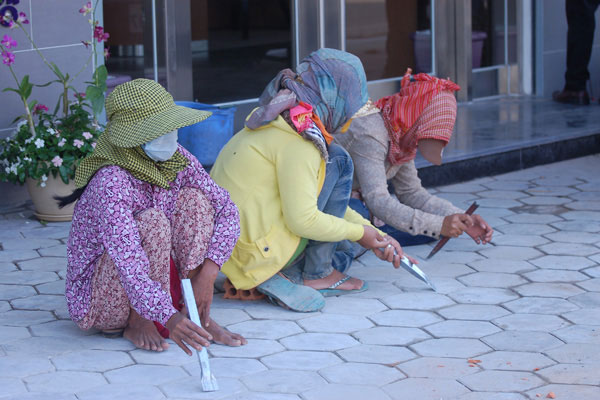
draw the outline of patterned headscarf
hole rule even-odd
[[[312,53],[301,62],[296,73],[289,69],[282,70],[277,75],[266,87],[259,100],[260,107],[253,113],[246,123],[247,128],[255,129],[272,121],[283,111],[295,106],[300,101],[310,104],[322,123],[327,132],[333,132],[343,125],[368,101],[368,97],[365,72],[359,58],[349,53],[334,49],[322,48]]]
[[[188,159],[178,151],[168,160],[163,162],[156,162],[149,158],[140,146],[127,148],[123,147],[117,147],[111,143],[105,130],[100,136],[93,153],[87,157],[83,159],[76,169],[75,183],[77,188],[81,188],[87,185],[89,181],[100,168],[110,165],[116,165],[121,167],[129,172],[136,178],[154,185],[166,188],[170,187],[169,183],[175,179],[178,172],[183,170],[189,163]]]
[[[377,101],[376,105],[380,110],[388,131],[390,142],[388,157],[391,164],[395,165],[407,162],[415,158],[417,150],[418,141],[422,139],[437,139],[448,143],[451,137],[456,117],[456,101],[453,92],[460,90],[459,86],[449,80],[436,78],[423,73],[413,76],[413,81],[409,80],[411,71],[409,68],[401,81],[401,91],[393,95],[385,97]]]

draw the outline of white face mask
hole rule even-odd
[[[177,150],[177,141],[178,137],[177,134],[178,130],[174,130],[155,139],[142,145],[142,148],[148,157],[155,161],[160,162],[165,161],[169,159],[174,155]]]

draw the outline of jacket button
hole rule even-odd
[[[270,251],[269,250],[269,247],[264,247],[263,251],[264,250],[266,252]]]

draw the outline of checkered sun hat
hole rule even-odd
[[[106,100],[106,107],[107,117],[109,121],[106,127],[106,133],[110,142],[117,147],[128,148],[135,147],[155,139],[167,133],[183,127],[191,125],[204,120],[213,113],[175,105],[173,98],[161,85],[152,80],[146,79],[136,79],[117,86]]]

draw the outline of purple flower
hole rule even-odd
[[[76,139],[73,141],[73,145],[78,148],[81,148],[84,144],[84,142],[82,140]]]
[[[10,52],[6,51],[2,51],[1,55],[3,60],[2,60],[5,65],[9,66],[13,64],[14,64],[15,58],[14,54]]]
[[[29,24],[29,20],[27,18],[26,14],[24,12],[20,12],[17,21],[18,22],[22,24]]]
[[[57,155],[51,161],[55,167],[60,167],[63,163],[63,159],[61,157]]]
[[[65,138],[61,138],[61,140],[59,141],[57,145],[59,146],[57,147],[63,147],[65,145],[66,141],[66,139]]]
[[[0,42],[6,49],[10,49],[15,47],[17,46],[17,42],[12,37],[8,35],[4,35],[2,40]]]
[[[94,28],[94,32],[93,36],[97,41],[99,43],[107,41],[110,35],[108,33],[104,32],[104,28],[100,26],[96,25]]]
[[[110,57],[109,47],[105,47],[107,48],[104,48],[104,58],[107,59]]]
[[[79,9],[79,13],[83,14],[84,16],[92,12],[92,4],[91,2],[87,2],[83,7]]]
[[[48,107],[43,104],[37,104],[34,106],[33,113],[36,114],[49,111]]]
[[[84,138],[88,140],[92,138],[94,136],[89,132],[83,132],[82,135]]]

